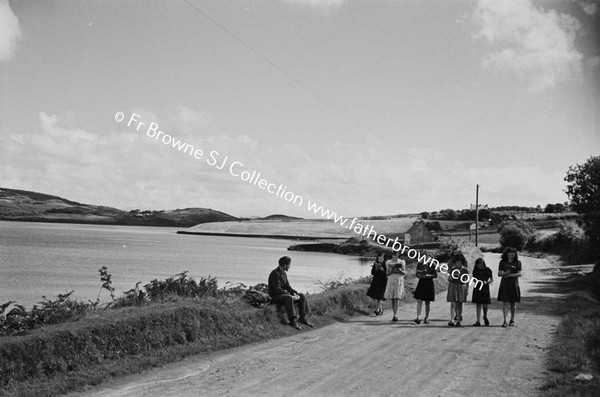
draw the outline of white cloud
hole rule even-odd
[[[187,130],[197,132],[205,129],[212,123],[212,118],[207,112],[194,110],[182,105],[180,105],[177,110],[178,110],[178,118],[181,123]]]
[[[596,56],[591,58],[586,61],[586,64],[588,68],[593,69],[600,67],[600,56]]]
[[[600,10],[599,2],[595,0],[583,0],[579,2],[579,4],[582,9],[586,14],[591,16],[595,16]]]
[[[347,0],[282,0],[285,2],[292,5],[297,6],[305,6],[324,13],[328,13],[333,11],[339,8],[347,2]]]
[[[188,119],[182,120],[180,108],[160,118],[144,109],[135,109],[145,126],[136,132],[136,123],[127,128],[128,117],[109,131],[88,131],[78,127],[77,115],[65,116],[40,112],[40,127],[38,131],[0,138],[0,179],[4,187],[26,189],[62,196],[76,201],[122,208],[169,209],[188,207],[208,207],[241,216],[281,213],[308,218],[316,216],[303,207],[295,206],[230,174],[229,167],[234,161],[242,162],[245,170],[260,172],[262,178],[277,185],[282,184],[306,201],[311,200],[345,216],[377,215],[439,210],[442,202],[445,208],[467,208],[474,199],[475,184],[482,183],[481,198],[491,205],[535,205],[562,201],[563,175],[546,174],[541,168],[524,166],[493,167],[456,160],[455,153],[426,148],[394,147],[379,136],[367,136],[360,142],[330,142],[325,140],[311,144],[260,142],[246,136],[209,135],[199,136],[197,131],[186,131]],[[145,131],[153,120],[159,125],[159,129],[204,151],[205,159],[198,160],[146,135]],[[219,164],[227,157],[226,167],[221,171],[205,162],[211,150],[219,151]]]
[[[8,0],[0,0],[0,63],[10,59],[16,49],[18,40],[21,38],[22,34],[18,18],[14,13],[11,8]]]
[[[529,91],[536,92],[553,87],[562,82],[580,78],[583,55],[575,48],[574,40],[581,26],[574,17],[551,10],[544,10],[534,5],[531,0],[480,0],[474,12],[473,19],[477,27],[476,37],[481,38],[492,50],[483,60],[483,65],[497,72],[514,72],[526,84]]]

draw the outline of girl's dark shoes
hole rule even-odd
[[[416,319],[413,321],[417,324],[420,324],[421,322],[421,320],[417,318],[418,319]]]
[[[289,325],[293,328],[298,329],[296,330],[301,330],[301,327],[293,320],[292,319],[289,323]]]
[[[423,322],[425,323],[423,324],[429,324],[429,322],[428,318],[425,318]]]
[[[507,327],[508,324],[507,324],[505,320],[502,325],[502,327]]]
[[[455,326],[455,323],[451,321],[451,322],[448,323],[448,326],[453,327]]]
[[[479,321],[477,321],[477,322],[472,325],[476,327],[482,326],[481,325]]]
[[[489,326],[490,322],[489,324],[489,321],[487,317],[482,318],[484,319],[484,322],[485,326]]]
[[[310,322],[306,319],[305,318],[301,318],[299,321],[300,323],[308,326],[312,328],[313,326],[314,328],[314,324]]]
[[[514,320],[510,320],[509,325],[510,326],[514,326],[515,324],[514,325]]]
[[[397,317],[393,317],[392,322],[397,322],[398,320],[398,318]]]

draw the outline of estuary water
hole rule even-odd
[[[284,255],[292,257],[292,266],[288,273],[291,285],[300,292],[318,292],[319,288],[316,282],[329,280],[342,273],[343,277],[356,278],[370,274],[371,259],[333,254],[287,251],[287,247],[298,242],[291,240],[214,236],[176,235],[177,228],[34,223],[0,221],[0,304],[12,300],[29,308],[46,297],[52,299],[59,294],[73,290],[75,299],[96,300],[101,284],[98,269],[107,265],[117,297],[131,288],[140,280],[143,285],[154,279],[162,280],[186,270],[193,279],[210,276],[217,278],[220,288],[228,282],[252,285],[267,281],[269,272],[277,266],[277,260]],[[104,302],[110,299],[107,290],[102,290],[100,297]]]

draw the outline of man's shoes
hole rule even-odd
[[[300,323],[308,326],[312,328],[313,326],[314,328],[314,324],[309,322],[307,319],[303,318],[302,317],[299,321]]]
[[[293,320],[289,322],[289,325],[293,328],[298,329],[296,330],[301,330],[301,327]]]

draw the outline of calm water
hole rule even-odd
[[[317,292],[316,280],[329,280],[341,272],[346,277],[355,278],[370,274],[371,261],[343,255],[287,251],[288,246],[297,242],[288,240],[209,236],[177,235],[173,228],[6,222],[0,220],[0,304],[12,300],[29,307],[42,299],[44,295],[50,298],[64,292],[74,290],[74,298],[95,300],[101,284],[98,269],[104,265],[109,268],[118,297],[124,291],[131,289],[140,280],[144,285],[153,279],[161,280],[186,270],[189,276],[197,280],[210,275],[217,278],[221,287],[228,281],[250,285],[266,281],[269,273],[276,265],[279,257],[286,255],[292,257],[292,266],[289,272],[290,283],[299,291]],[[108,298],[108,292],[103,289],[101,297]]]

